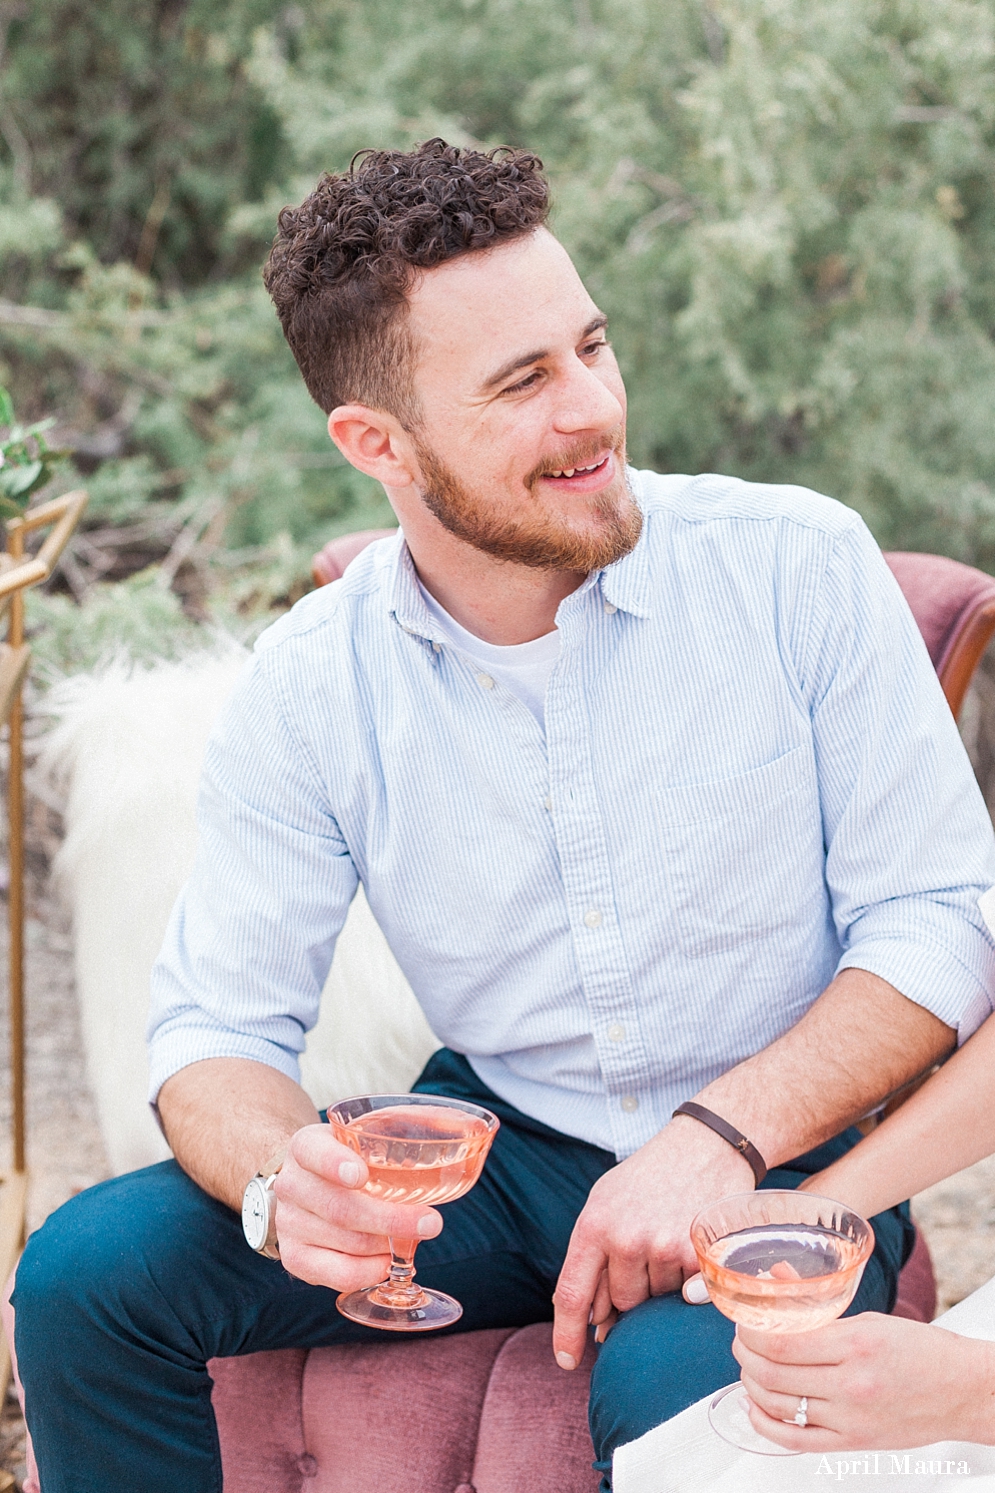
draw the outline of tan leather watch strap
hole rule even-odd
[[[268,1179],[273,1177],[279,1173],[285,1161],[289,1148],[289,1142],[284,1145],[266,1161],[260,1169],[258,1175]]]
[[[762,1156],[753,1144],[745,1136],[729,1123],[705,1107],[693,1101],[684,1102],[673,1112],[673,1116],[685,1115],[694,1119],[707,1126],[741,1153],[749,1164],[755,1176],[756,1186],[760,1186],[767,1174],[767,1166]]]

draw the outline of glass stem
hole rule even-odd
[[[414,1260],[415,1251],[419,1242],[418,1238],[389,1238],[389,1244],[391,1255],[391,1267],[387,1285],[393,1293],[397,1292],[412,1297],[419,1295],[419,1289],[413,1285],[415,1275]]]

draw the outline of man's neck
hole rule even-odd
[[[586,578],[581,572],[547,571],[496,559],[445,533],[433,533],[430,537],[404,532],[421,584],[462,627],[488,643],[505,646],[524,643],[552,632],[560,601],[580,587]]]

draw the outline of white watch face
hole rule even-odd
[[[258,1252],[265,1244],[269,1228],[269,1198],[260,1179],[255,1177],[249,1182],[244,1193],[242,1209],[242,1226],[247,1241],[252,1248]]]

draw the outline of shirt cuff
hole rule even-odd
[[[858,943],[840,959],[836,973],[848,968],[862,969],[886,981],[908,998],[929,1011],[958,1032],[958,1043],[965,1041],[992,1012],[992,1001],[986,986],[977,974],[946,949],[928,942],[912,942],[904,938],[875,937]]]
[[[149,1054],[150,1075],[149,1102],[158,1121],[156,1104],[159,1091],[169,1077],[192,1063],[212,1058],[245,1058],[261,1062],[280,1071],[295,1082],[300,1083],[300,1072],[297,1056],[275,1043],[245,1034],[220,1030],[214,1031],[200,1027],[187,1028],[177,1027],[157,1037],[150,1045]]]

